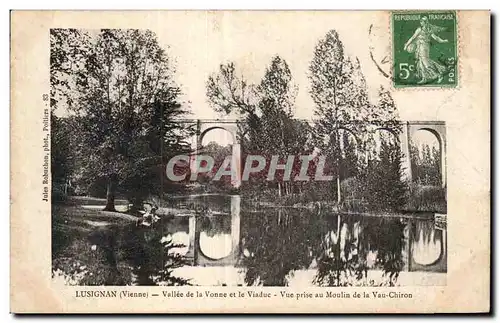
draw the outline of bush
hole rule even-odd
[[[424,185],[420,185],[416,183],[410,184],[408,204],[407,202],[406,209],[410,211],[426,211],[433,212],[446,213],[447,208],[446,197],[446,189],[442,187],[438,186]]]

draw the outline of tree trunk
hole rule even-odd
[[[337,176],[337,203],[339,207],[341,203],[342,202],[341,193],[341,186],[340,173],[338,173]]]
[[[115,212],[116,211],[115,206],[116,183],[116,177],[115,175],[111,175],[108,182],[107,187],[106,200],[107,198],[106,205],[103,211],[111,211]]]
[[[336,162],[337,170],[337,202],[339,208],[342,200],[341,197],[341,177],[340,179],[341,173],[341,166],[342,150],[340,144],[338,129],[335,133],[335,142],[337,153],[336,151],[337,159],[336,157],[337,164]]]
[[[336,285],[334,286],[339,287],[340,285],[340,273],[341,275],[340,269],[340,262],[342,261],[340,257],[341,252],[340,248],[341,244],[341,231],[340,233],[341,225],[341,216],[340,213],[337,217],[337,236],[338,238],[337,243],[337,247],[335,251],[337,252],[336,258],[339,263],[339,265],[336,266]]]

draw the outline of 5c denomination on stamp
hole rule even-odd
[[[424,11],[408,12],[392,12],[393,60],[394,64],[393,77],[394,87],[398,88],[405,87],[456,87],[458,83],[457,64],[457,26],[456,13],[452,11],[428,12]]]

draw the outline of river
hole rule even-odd
[[[446,228],[431,217],[410,217],[406,215],[390,217],[364,216],[348,214],[337,214],[319,209],[273,208],[257,209],[243,204],[240,195],[200,195],[194,196],[173,198],[160,209],[165,215],[161,222],[162,235],[177,246],[167,252],[182,256],[185,261],[183,266],[174,269],[173,274],[188,280],[193,285],[264,286],[385,286],[408,285],[446,285],[447,257]]]

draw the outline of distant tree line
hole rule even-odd
[[[441,160],[439,148],[434,145],[423,144],[419,149],[413,142],[410,146],[411,165],[414,179],[413,181],[421,185],[440,186],[442,181],[440,172],[441,166]]]

